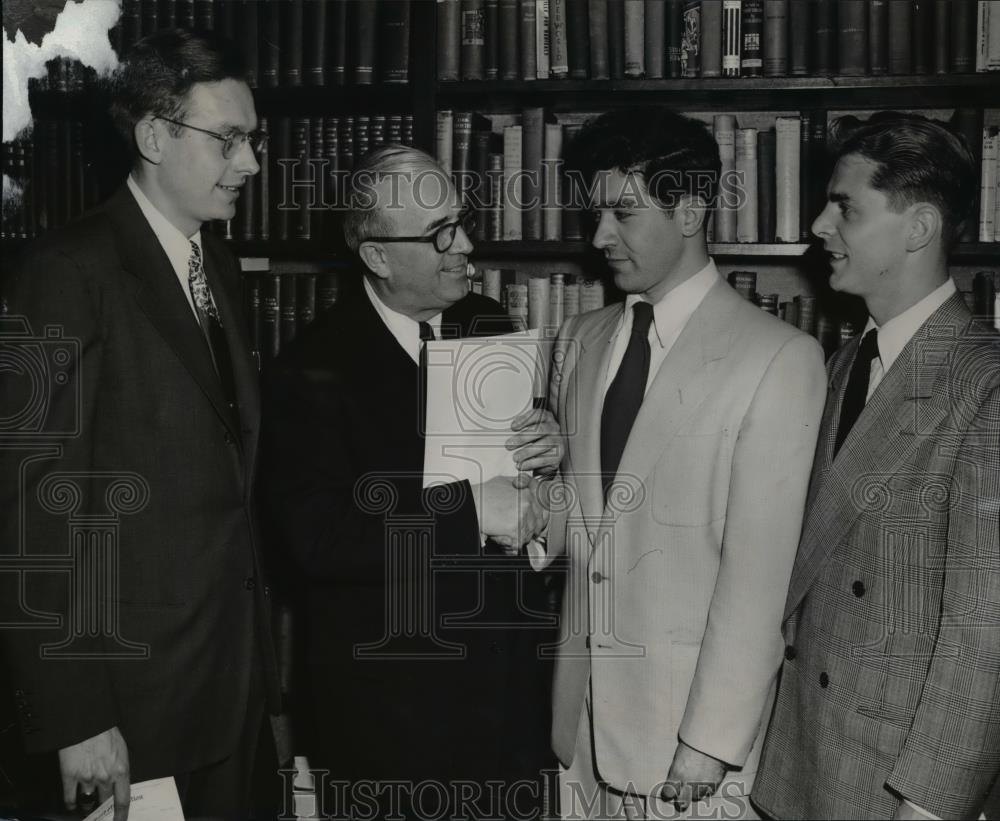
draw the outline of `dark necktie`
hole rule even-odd
[[[851,368],[843,399],[834,450],[835,456],[855,423],[866,403],[872,360],[879,355],[877,340],[877,329],[871,329],[863,337]]]
[[[427,321],[419,321],[419,334],[421,342],[419,354],[419,370],[420,404],[419,420],[421,436],[426,432],[426,424],[425,420],[427,401],[427,363],[426,342],[436,339],[432,326]]]
[[[195,242],[190,241],[191,253],[189,260],[188,285],[209,350],[227,402],[235,417],[238,417],[235,385],[230,352],[219,313],[208,284],[202,260],[201,249]]]
[[[643,400],[650,366],[649,328],[653,318],[653,308],[648,302],[639,301],[633,305],[633,319],[631,333],[623,359],[605,397],[601,421],[601,438],[600,442],[602,482],[605,498],[614,479],[632,427]]]

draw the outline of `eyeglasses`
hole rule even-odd
[[[259,155],[262,150],[267,143],[268,133],[258,130],[248,132],[234,131],[227,135],[221,134],[180,121],[155,114],[154,118],[206,134],[222,142],[222,154],[225,159],[231,159],[244,143],[248,144],[255,155]]]
[[[409,242],[432,243],[438,253],[446,253],[453,245],[457,234],[457,230],[460,226],[467,236],[471,236],[476,226],[475,214],[470,211],[463,211],[456,220],[443,224],[431,236],[373,236],[365,238],[361,242],[372,241],[392,243],[397,242]]]

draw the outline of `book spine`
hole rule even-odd
[[[950,0],[934,0],[931,27],[931,36],[933,52],[933,73],[938,74],[948,74],[950,69],[951,15]]]
[[[381,80],[386,83],[407,83],[409,79],[411,16],[411,0],[382,0],[379,25],[380,36],[379,51],[381,63]]]
[[[912,69],[914,74],[928,74],[932,72],[931,29],[933,0],[913,0],[912,9]]]
[[[549,8],[549,0],[535,0],[535,50],[536,58],[535,79],[548,79],[550,72],[550,46],[549,37],[550,33]]]
[[[483,290],[483,295],[494,300],[499,303],[502,297],[501,270],[494,268],[482,268]]]
[[[808,176],[808,200],[800,204],[806,211],[805,238],[807,242],[811,236],[811,225],[813,217],[822,211],[826,203],[826,184],[832,173],[827,146],[827,111],[822,109],[809,111],[809,119],[811,127],[810,148],[810,165],[807,170]]]
[[[536,0],[519,0],[519,36],[520,80],[531,81],[537,79],[537,13]]]
[[[821,76],[834,74],[836,70],[836,64],[835,52],[837,36],[837,7],[834,0],[813,0],[813,45],[814,59],[813,72]]]
[[[889,74],[888,39],[889,26],[888,19],[888,0],[869,0],[868,60],[870,73],[877,76]]]
[[[582,215],[583,202],[581,194],[564,168],[562,176],[562,190],[567,203],[563,215],[563,239],[568,240],[579,240],[583,238]],[[563,140],[565,145],[572,145],[582,128],[581,124],[567,124],[564,128]]]
[[[260,301],[262,358],[266,361],[270,361],[278,355],[281,345],[281,277],[277,275],[267,275],[263,279]]]
[[[590,78],[596,80],[604,80],[609,79],[609,44],[608,11],[607,0],[588,0],[588,31],[590,66]]]
[[[141,36],[145,37],[157,31],[159,27],[159,5],[158,0],[141,0],[140,4],[141,10]]]
[[[566,22],[568,61],[568,71],[570,79],[587,79],[589,75],[590,54],[589,27],[589,9],[590,3],[579,0],[570,0],[569,6],[563,4],[563,14]]]
[[[259,60],[258,43],[259,39],[258,18],[258,11],[260,4],[255,0],[241,0],[238,5],[237,26],[236,38],[240,45],[248,71],[247,78],[248,85],[252,88],[258,87],[258,74]]]
[[[121,41],[122,55],[127,54],[130,49],[142,36],[142,12],[140,0],[124,0],[122,5],[121,22]]]
[[[755,243],[759,241],[758,191],[758,168],[757,145],[758,130],[751,128],[743,128],[736,131],[735,161],[736,173],[741,182],[741,194],[737,214],[737,243]]]
[[[522,116],[522,156],[523,182],[521,188],[523,195],[522,226],[523,238],[527,240],[539,240],[543,238],[541,201],[543,168],[542,163],[544,147],[544,109],[536,107],[523,109]]]
[[[193,5],[194,9],[194,29],[201,31],[207,31],[214,30],[215,26],[214,13],[214,6],[212,0],[195,0]]]
[[[302,86],[303,50],[303,0],[284,0],[281,4],[282,13],[280,23],[281,38],[280,69],[280,76],[282,85],[292,87]]]
[[[732,114],[715,115],[713,127],[715,139],[718,145],[721,163],[719,193],[719,200],[714,212],[714,242],[731,243],[737,241],[737,216],[739,197],[738,185],[736,185],[735,152],[736,120]]]
[[[977,20],[975,44],[975,69],[977,73],[985,72],[987,68],[989,44],[988,40],[989,36],[990,6],[989,0],[979,0],[977,10]]]
[[[330,55],[330,65],[329,76],[333,85],[344,86],[347,81],[347,59],[348,9],[347,0],[327,0],[329,6],[328,10],[329,26],[328,31],[329,41],[328,48]]]
[[[359,85],[368,85],[373,84],[375,77],[375,55],[378,30],[377,25],[377,4],[370,2],[363,2],[353,7],[354,15],[354,22],[352,42],[355,46],[354,75],[354,82]]]
[[[765,0],[764,7],[764,28],[763,61],[764,76],[771,77],[785,76],[788,72],[788,0]]]
[[[974,49],[978,6],[974,0],[953,0],[952,5],[951,50],[951,73],[967,73],[973,71],[975,67]]]
[[[776,122],[776,176],[776,242],[798,242],[800,235],[800,204],[799,199],[800,185],[799,181],[800,131],[800,119],[796,117],[777,117]]]
[[[340,118],[338,138],[338,169],[349,173],[353,170],[355,154],[354,137],[354,118],[348,115]]]
[[[279,0],[266,0],[262,6],[263,14],[263,25],[261,33],[259,83],[261,87],[278,87],[279,79],[281,48],[281,5]]]
[[[549,0],[550,68],[550,76],[559,79],[563,79],[569,76],[570,68],[567,23],[567,0]]]
[[[311,177],[310,159],[311,155],[310,146],[311,123],[309,118],[297,117],[292,121],[292,151],[296,162],[293,168],[293,177],[298,208],[293,217],[296,221],[293,236],[299,239],[311,239],[311,209],[314,187],[307,182]]]
[[[580,292],[579,305],[581,313],[602,308],[605,304],[605,295],[603,283],[600,279],[589,279],[582,282],[580,288]]]
[[[547,323],[550,313],[550,282],[547,276],[530,277],[527,282],[528,298],[528,304],[527,327],[532,330],[543,328]]]
[[[565,274],[554,272],[549,275],[549,315],[547,321],[548,326],[555,329],[559,328],[564,320],[565,316]]]
[[[245,297],[248,322],[248,329],[251,345],[251,349],[259,360],[262,344],[262,329],[261,296],[262,284],[261,277],[257,275],[252,275],[245,278]]]
[[[684,45],[684,0],[667,0],[665,7],[665,31],[664,38],[666,50],[666,76],[670,78],[680,78],[684,76],[685,67],[683,51]]]
[[[741,39],[741,0],[723,0],[722,49],[722,75],[728,77],[740,77]]]
[[[485,15],[484,0],[461,0],[460,38],[461,78],[465,81],[480,81],[485,79],[484,63],[486,42],[485,33]]]
[[[177,27],[189,30],[194,30],[196,18],[195,11],[194,0],[177,0],[175,17]]]
[[[487,212],[489,205],[489,180],[488,176],[490,144],[493,136],[490,131],[483,129],[474,129],[472,135],[472,149],[471,166],[475,175],[473,179],[473,206],[476,212],[477,220],[475,230],[475,240],[484,242],[487,238]]]
[[[644,0],[644,61],[646,77],[650,79],[661,79],[665,76],[664,69],[666,50],[669,46],[669,41],[665,39],[665,0]]]
[[[317,277],[314,273],[297,276],[296,324],[298,333],[308,326],[315,320],[317,301]]]
[[[256,191],[255,198],[258,204],[259,220],[256,231],[258,239],[265,240],[270,239],[270,220],[271,194],[270,187],[271,165],[269,142],[265,140],[258,159],[260,171],[251,181]],[[260,117],[258,124],[259,130],[269,135],[269,122],[267,117]]]
[[[625,54],[626,26],[625,5],[624,0],[607,0],[607,27],[608,55],[610,79],[615,80],[624,79],[626,58]]]
[[[722,0],[701,0],[701,77],[720,77],[722,73],[722,31],[723,11]]]
[[[522,165],[523,153],[522,126],[505,126],[504,131],[503,175],[502,194],[503,222],[503,240],[514,241],[523,239],[522,216],[522,206],[524,202]]]
[[[303,60],[304,84],[312,86],[325,86],[326,44],[327,40],[326,31],[326,19],[327,3],[315,0],[307,0],[304,6],[305,31],[307,38]]]
[[[500,76],[500,33],[499,10],[499,0],[484,0],[484,80],[497,80]]]
[[[452,174],[456,182],[460,197],[464,199],[465,194],[469,187],[469,177],[471,158],[472,126],[472,112],[454,112],[453,123]]]
[[[437,76],[439,81],[457,81],[459,77],[460,55],[459,48],[460,26],[460,0],[437,0],[436,6],[437,52],[438,61],[437,66]]]
[[[490,153],[488,158],[489,162],[488,183],[489,205],[487,214],[486,239],[490,241],[499,241],[503,239],[503,229],[504,225],[503,212],[504,162],[504,153]]]
[[[502,80],[517,80],[520,76],[519,37],[520,19],[519,13],[518,0],[499,0],[498,12],[500,29],[499,46],[499,67]]]
[[[889,73],[893,75],[907,75],[912,73],[912,0],[892,0],[888,5],[889,47]]]
[[[763,75],[763,56],[762,47],[763,25],[763,0],[742,0],[741,21],[741,48],[740,71],[742,77],[758,77]]]
[[[978,238],[980,242],[993,242],[995,238],[995,222],[997,202],[998,154],[1000,147],[1000,129],[994,126],[983,128],[982,139],[982,152],[980,186],[980,210],[978,228]]]
[[[867,67],[868,35],[867,16],[867,0],[840,0],[838,16],[838,56],[839,74],[849,76],[866,75]]]
[[[790,72],[792,76],[804,76],[809,74],[811,65],[810,50],[812,39],[811,25],[812,9],[812,3],[799,0],[789,0],[789,54]]]
[[[624,0],[624,76],[631,78],[639,78],[645,76],[645,13],[644,0]]]
[[[528,285],[524,283],[509,283],[505,287],[507,310],[516,332],[528,329],[529,312],[528,295]]]
[[[319,276],[317,283],[317,305],[320,312],[327,310],[335,304],[338,298],[339,286],[339,282],[336,274],[330,273]]]
[[[452,110],[441,110],[436,113],[436,133],[435,143],[436,149],[435,156],[438,162],[447,174],[451,174],[453,167],[453,140],[454,118]]]
[[[543,228],[543,239],[547,241],[557,241],[562,239],[562,222],[561,161],[563,137],[563,127],[557,123],[546,123],[545,128],[543,154]]]
[[[811,217],[809,213],[810,191],[810,175],[812,159],[811,152],[811,112],[803,111],[800,116],[799,185],[799,216],[800,224],[799,237],[800,241],[807,241],[810,235]]]
[[[293,341],[297,332],[297,275],[289,273],[279,276],[279,331],[280,341],[279,350]]]
[[[175,28],[177,25],[177,19],[176,0],[162,0],[158,5],[158,28]]]
[[[757,197],[758,201],[759,241],[763,243],[775,243],[775,178],[776,174],[775,159],[775,132],[771,130],[763,130],[758,132],[758,149],[757,153],[758,167],[757,179],[758,185]]]
[[[994,306],[996,302],[996,289],[992,271],[980,271],[974,275],[972,288],[973,298],[973,315],[992,326],[994,319]]]
[[[565,278],[563,294],[563,310],[564,320],[580,314],[580,286],[576,276],[568,273]]]
[[[681,36],[681,73],[684,78],[695,78],[701,75],[701,35],[702,25],[700,0],[684,0],[682,11]]]
[[[985,15],[984,24],[986,28],[986,47],[985,70],[991,72],[1000,71],[1000,8],[994,2],[987,10],[989,15]]]

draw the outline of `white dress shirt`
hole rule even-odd
[[[653,320],[649,328],[650,364],[646,387],[647,392],[660,367],[686,325],[711,288],[720,279],[714,260],[710,259],[708,264],[696,274],[667,292],[653,307]],[[642,295],[630,294],[626,299],[623,315],[609,341],[613,346],[604,385],[605,395],[618,370],[625,353],[631,333],[633,320],[633,305],[645,299]]]
[[[127,185],[168,258],[181,286],[183,292],[196,319],[198,315],[188,284],[189,270],[189,260],[191,256],[190,242],[194,242],[203,253],[200,235],[200,229],[189,237],[185,237],[148,199],[130,174],[127,179]]]
[[[905,311],[886,322],[884,326],[879,327],[870,316],[863,332],[866,333],[872,329],[877,329],[878,356],[872,360],[866,402],[870,399],[873,393],[904,348],[920,328],[935,311],[957,291],[954,281],[949,277],[943,284]]]
[[[388,329],[407,354],[418,364],[422,342],[419,333],[419,323],[415,320],[388,307],[377,295],[367,276],[363,276],[363,280],[366,293],[376,311]],[[435,339],[440,339],[442,314],[438,313],[428,321],[435,334]]]

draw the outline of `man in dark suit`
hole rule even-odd
[[[232,218],[241,187],[259,170],[257,119],[240,56],[216,38],[176,31],[160,33],[137,43],[117,78],[112,114],[135,154],[129,180],[105,205],[64,229],[46,234],[4,284],[6,351],[51,352],[46,381],[31,383],[31,367],[5,369],[3,392],[7,425],[0,501],[4,550],[16,552],[1,574],[5,653],[27,752],[58,751],[65,802],[72,809],[78,794],[114,797],[116,820],[127,817],[130,781],[174,775],[187,815],[248,819],[253,765],[264,757],[276,782],[273,742],[265,728],[265,702],[275,708],[277,690],[267,588],[261,578],[252,494],[259,422],[257,377],[241,319],[237,265],[221,242],[200,228],[207,220]],[[40,386],[43,412],[27,417]]]
[[[784,610],[785,663],[753,797],[766,814],[780,818],[975,818],[981,812],[1000,763],[1000,373],[1000,340],[991,329],[973,320],[947,269],[948,253],[977,194],[976,171],[969,149],[944,127],[915,115],[878,115],[848,134],[840,145],[825,208],[812,225],[831,257],[833,289],[862,296],[871,315],[862,334],[835,354],[828,366],[830,389],[819,436],[802,535]]]
[[[371,153],[356,171],[344,236],[363,264],[364,278],[278,359],[264,386],[263,477],[283,562],[295,565],[305,660],[305,715],[312,732],[308,751],[324,810],[349,818],[373,808],[407,817],[493,816],[536,812],[540,796],[539,772],[548,762],[548,668],[538,660],[537,646],[553,628],[553,617],[545,611],[545,578],[514,553],[546,522],[533,486],[500,477],[478,485],[464,481],[423,489],[424,456],[422,374],[423,340],[506,333],[513,330],[499,303],[469,292],[467,272],[471,228],[455,188],[431,157],[414,149],[390,145]],[[510,442],[521,470],[556,469],[562,450],[544,435],[556,430],[551,415],[538,411],[522,415],[526,428]]]

